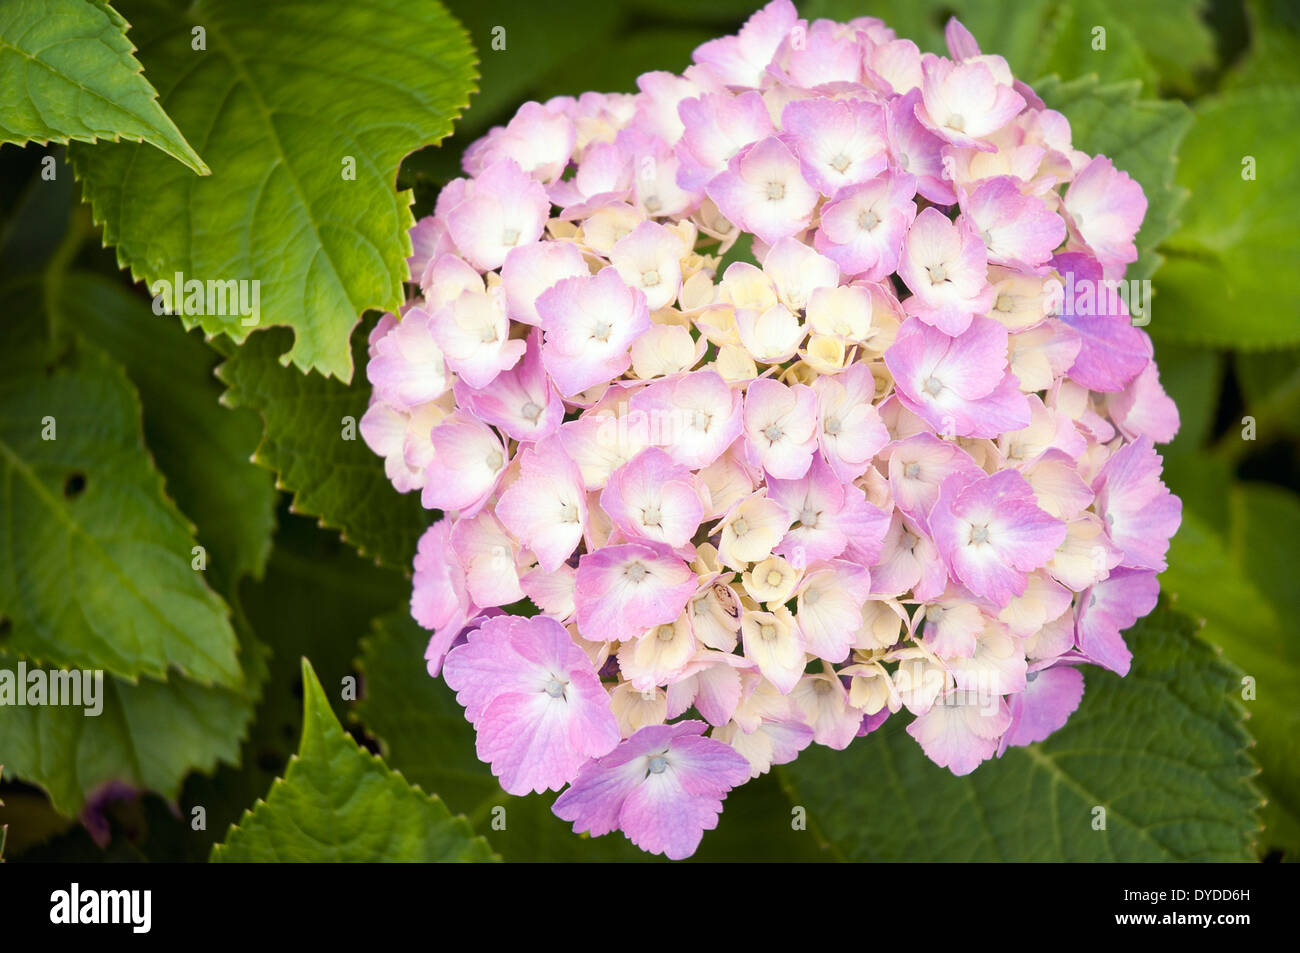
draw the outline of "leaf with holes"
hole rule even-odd
[[[81,332],[122,364],[139,392],[144,411],[145,441],[167,479],[168,489],[184,513],[198,525],[198,541],[208,549],[207,571],[225,593],[245,574],[260,577],[270,551],[276,493],[270,475],[250,460],[261,434],[259,417],[250,411],[226,409],[220,405],[221,387],[213,373],[218,356],[193,332],[187,334],[179,325],[152,314],[144,301],[101,276],[75,271],[58,284],[58,301],[68,326]]]
[[[119,263],[155,289],[157,280],[258,281],[257,301],[248,285],[244,308],[211,308],[248,314],[187,314],[182,321],[242,342],[257,326],[292,326],[295,340],[284,361],[351,380],[350,332],[366,309],[398,309],[410,250],[411,194],[394,190],[399,163],[407,153],[445,138],[474,87],[474,52],[461,26],[437,3],[406,4],[395,0],[360,0],[323,11],[314,0],[202,0],[186,8],[156,0],[130,0],[120,5],[135,22],[140,55],[162,93],[162,103],[205,154],[214,174],[201,180],[179,175],[156,155],[125,144],[70,150],[74,166]],[[203,49],[193,49],[191,27],[202,28]]]
[[[48,365],[40,358],[46,346],[27,322],[8,322],[0,334],[0,554],[0,614],[10,619],[11,631],[2,644],[7,653],[62,667],[102,669],[131,680],[144,675],[164,680],[174,670],[196,682],[239,689],[243,683],[236,636],[225,605],[193,567],[195,541],[192,528],[167,497],[141,437],[141,409],[136,393],[120,366],[90,346],[78,345]],[[7,299],[6,308],[25,307],[20,300]]]
[[[0,88],[7,90],[0,112],[0,143],[130,141],[148,143],[186,165],[195,173],[207,174],[209,170],[157,102],[157,93],[143,75],[131,41],[126,38],[127,21],[103,0],[7,0],[0,8]]]
[[[1195,637],[1191,619],[1161,607],[1126,633],[1135,661],[1127,678],[1089,667],[1083,702],[1064,727],[1043,742],[1012,750],[961,778],[927,761],[916,742],[902,730],[907,715],[893,716],[881,729],[838,752],[815,745],[782,770],[793,802],[807,807],[809,820],[842,858],[857,861],[1101,861],[1250,860],[1261,799],[1249,780],[1256,770],[1245,750],[1250,740],[1242,724],[1243,710],[1234,695],[1241,675]]]
[[[266,799],[257,803],[212,851],[213,862],[379,862],[488,861],[497,859],[484,839],[475,836],[464,816],[453,816],[440,799],[408,784],[402,776],[386,767],[381,759],[362,750],[342,729],[308,660],[301,661],[304,690],[303,731],[298,754],[291,761],[284,777],[274,782]]]

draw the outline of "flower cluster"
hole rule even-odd
[[[906,709],[910,732],[931,760],[957,774],[1057,730],[1082,699],[1081,662],[1126,672],[1131,658],[1120,632],[1154,607],[1165,551],[1181,515],[1152,446],[1177,432],[1177,410],[1161,388],[1149,339],[1109,288],[1137,256],[1134,239],[1147,207],[1141,188],[1107,159],[1073,149],[1070,127],[954,20],[946,29],[950,58],[924,53],[875,19],[804,22],[788,0],[773,0],[735,35],[702,44],[684,74],[645,73],[635,95],[586,94],[526,105],[465,152],[464,170],[412,232],[417,296],[373,331],[368,369],[374,397],[360,428],[396,487],[443,514],[423,535],[414,569],[413,617],[431,631],[428,672],[445,677],[477,731],[477,751],[511,794],[564,789],[553,811],[593,836],[619,829],[641,848],[677,858],[692,854],[731,788],[794,758],[812,742],[840,749]]]

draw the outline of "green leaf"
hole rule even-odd
[[[1104,79],[1121,78],[1128,67],[1117,70],[1110,60],[1118,55],[1132,58],[1139,51],[1158,79],[1189,93],[1194,88],[1196,73],[1210,69],[1215,64],[1214,37],[1202,16],[1208,0],[1146,0],[1137,4],[1126,0],[1075,0],[1063,5],[1071,9],[1070,26],[1057,36],[1057,50],[1086,51],[1091,60],[1084,60],[1080,65],[1092,64],[1091,69]],[[1092,46],[1095,26],[1104,26],[1107,32],[1105,51],[1093,51]],[[1139,66],[1128,75],[1143,79]]]
[[[149,143],[202,176],[208,174],[208,168],[157,102],[157,93],[143,75],[141,65],[132,54],[135,48],[125,35],[127,21],[103,0],[7,0],[0,8],[0,84],[7,92],[0,114],[0,143],[126,140]]]
[[[1098,77],[1103,83],[1130,80],[1139,80],[1144,90],[1150,92],[1160,77],[1148,54],[1153,48],[1144,43],[1124,16],[1117,16],[1106,0],[1076,0],[1076,2],[1054,4],[1046,31],[1035,44],[1030,37],[1019,68],[1013,63],[1013,71],[1027,78],[1053,75],[1067,79],[1090,75]],[[1093,31],[1098,27],[1105,29],[1105,48],[1095,49],[1094,44],[1101,42],[1101,36]]]
[[[393,188],[403,155],[446,137],[474,86],[474,52],[461,28],[439,3],[361,0],[324,10],[312,0],[202,0],[191,8],[158,0],[130,0],[121,5],[136,21],[141,56],[162,92],[162,102],[205,153],[214,173],[201,181],[180,176],[153,154],[123,144],[70,151],[107,243],[117,245],[118,262],[155,289],[158,280],[259,281],[260,312],[254,325],[238,314],[186,315],[184,323],[243,342],[254,326],[286,325],[296,336],[285,362],[349,380],[354,372],[348,345],[350,333],[366,309],[396,310],[402,303],[410,244],[410,194]],[[204,29],[205,50],[191,48],[191,26]]]
[[[60,706],[8,708],[0,722],[0,749],[6,753],[8,772],[46,790],[55,809],[65,815],[76,815],[92,792],[110,782],[119,782],[175,799],[186,776],[193,770],[212,772],[219,763],[238,763],[241,740],[253,716],[252,685],[241,692],[198,684],[173,674],[165,683],[143,677],[137,684],[106,675],[102,681],[103,711],[97,716],[85,715],[83,708]],[[14,669],[14,660],[0,654],[0,667]],[[257,650],[251,644],[246,651],[251,655]]]
[[[322,526],[338,529],[349,543],[385,565],[409,571],[419,536],[431,520],[431,514],[422,508],[418,493],[398,494],[385,476],[383,461],[371,452],[359,435],[359,423],[367,408],[370,387],[363,379],[348,385],[316,375],[303,375],[280,364],[279,356],[288,343],[288,333],[278,330],[253,337],[217,369],[218,378],[229,387],[222,400],[230,407],[246,407],[262,414],[264,434],[253,461],[276,472],[278,487],[293,493],[293,512],[318,517]],[[366,358],[366,335],[372,324],[367,321],[356,335],[353,358],[363,365]]]
[[[1294,494],[1262,484],[1237,484],[1228,492],[1228,521],[1219,531],[1196,514],[1186,513],[1168,557],[1169,568],[1162,576],[1162,586],[1177,597],[1178,607],[1206,620],[1201,637],[1219,648],[1250,678],[1254,696],[1245,701],[1258,746],[1254,753],[1262,768],[1259,784],[1270,800],[1263,813],[1266,828],[1261,846],[1300,854],[1300,710],[1295,703],[1300,694],[1300,641],[1293,622],[1300,613],[1300,595],[1295,586],[1295,541],[1300,538],[1300,501]],[[1239,680],[1235,690],[1240,695],[1245,687]]]
[[[881,729],[838,752],[815,746],[782,770],[794,802],[807,807],[809,819],[841,858],[856,861],[1108,861],[1249,860],[1260,800],[1248,779],[1256,770],[1244,751],[1250,739],[1242,725],[1241,704],[1231,698],[1241,676],[1194,637],[1192,621],[1163,607],[1127,632],[1135,663],[1127,678],[1089,667],[1084,700],[1066,725],[1042,743],[1015,749],[960,779],[927,760],[914,740],[902,730],[906,715],[892,717]],[[1105,830],[1094,830],[1097,807],[1105,808]]]
[[[1247,0],[1244,4],[1250,29],[1250,47],[1246,54],[1226,75],[1222,86],[1224,90],[1281,84],[1300,83],[1300,11],[1291,0]]]
[[[1300,194],[1294,186],[1294,131],[1300,123],[1300,85],[1227,93],[1198,103],[1196,122],[1180,153],[1179,182],[1192,190],[1198,199],[1188,209],[1186,222],[1170,236],[1163,249],[1169,259],[1161,278],[1160,312],[1150,326],[1154,337],[1191,344],[1249,350],[1284,347],[1300,343],[1300,274],[1295,267],[1294,234],[1300,215]],[[1253,160],[1253,178],[1245,177],[1251,170],[1246,160]]]
[[[141,437],[139,399],[122,369],[96,349],[79,344],[48,366],[37,359],[43,349],[27,321],[9,323],[0,332],[0,550],[0,612],[13,626],[3,646],[10,654],[63,667],[103,669],[132,681],[141,675],[164,679],[174,669],[197,683],[239,688],[243,682],[236,637],[225,605],[192,567],[193,530],[168,499]],[[6,304],[16,308],[29,299],[20,295]]]
[[[1047,106],[1063,113],[1070,121],[1074,147],[1092,154],[1104,154],[1141,184],[1148,202],[1147,214],[1136,238],[1139,259],[1126,270],[1127,279],[1150,279],[1164,259],[1154,250],[1174,229],[1188,192],[1174,183],[1175,155],[1192,122],[1192,113],[1181,102],[1138,100],[1139,83],[1133,82],[1099,85],[1094,76],[1065,83],[1050,79],[1038,81],[1036,90]],[[1153,328],[1163,318],[1166,324],[1179,320],[1172,304],[1157,297],[1154,305],[1160,314],[1153,317]],[[1172,282],[1163,274],[1156,293],[1165,292]]]
[[[276,493],[270,474],[250,461],[261,434],[260,418],[253,412],[221,407],[222,389],[214,375],[217,356],[194,331],[187,334],[177,323],[152,314],[145,302],[106,277],[76,271],[59,284],[58,299],[68,325],[82,332],[122,364],[138,390],[143,405],[145,440],[167,480],[167,487],[184,513],[198,525],[198,540],[208,551],[208,571],[224,592],[245,573],[260,578],[270,551]]]
[[[445,682],[429,677],[422,655],[430,634],[418,626],[404,608],[376,620],[370,634],[362,641],[363,694],[354,715],[377,738],[387,760],[420,785],[437,790],[452,809],[466,812],[478,830],[491,825],[493,846],[509,862],[594,862],[663,860],[646,854],[617,833],[595,838],[575,835],[570,826],[550,813],[555,795],[508,796],[475,753],[475,733]],[[791,807],[775,779],[768,774],[729,793],[717,829],[706,834],[695,861],[780,860],[791,862],[828,859],[809,831],[793,829]]]
[[[359,639],[375,616],[409,597],[410,583],[403,575],[365,561],[335,535],[318,529],[312,521],[281,510],[274,549],[262,580],[243,579],[238,600],[249,625],[270,655],[267,682],[236,766],[222,766],[212,775],[190,774],[177,798],[178,814],[149,800],[145,819],[135,827],[137,848],[153,862],[206,862],[212,847],[284,771],[302,733],[302,657],[308,654],[338,716],[343,717],[351,703],[343,699],[345,689],[356,686],[355,658]],[[204,808],[207,824],[203,831],[191,829],[191,813],[196,805]],[[60,843],[51,858],[62,857],[71,845]]]
[[[440,799],[408,784],[401,775],[387,768],[381,759],[364,751],[342,730],[307,659],[301,661],[304,687],[304,726],[298,755],[292,759],[284,778],[274,782],[265,801],[260,801],[212,852],[213,862],[372,862],[483,861],[496,859],[486,841],[475,835],[464,817],[452,816]]]
[[[174,802],[186,777],[195,770],[210,774],[220,764],[238,764],[240,748],[267,676],[264,648],[255,640],[236,600],[233,609],[244,667],[241,691],[197,684],[174,673],[164,683],[145,677],[134,683],[106,674],[102,684],[102,711],[96,715],[84,715],[85,708],[58,706],[9,708],[0,723],[0,748],[9,760],[7,771],[46,790],[56,812],[75,817],[92,794],[111,781],[157,793]],[[14,660],[0,652],[0,667],[14,669]]]

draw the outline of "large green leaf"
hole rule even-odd
[[[186,777],[194,770],[210,774],[221,764],[239,764],[240,748],[267,677],[265,650],[255,639],[236,600],[234,612],[244,667],[243,685],[239,691],[197,684],[174,673],[164,683],[145,677],[134,683],[106,674],[103,680],[101,713],[91,716],[76,706],[10,707],[0,722],[0,751],[6,752],[7,772],[46,790],[53,808],[65,816],[76,816],[99,788],[111,783],[155,792],[174,802]],[[0,652],[0,668],[15,669],[15,659]]]
[[[103,712],[97,716],[84,715],[82,708],[61,706],[7,708],[0,722],[0,750],[5,751],[7,773],[44,788],[56,810],[65,815],[77,815],[86,799],[105,783],[118,782],[174,799],[190,771],[212,772],[219,763],[238,764],[241,742],[253,715],[252,685],[241,692],[197,684],[173,674],[165,683],[143,677],[136,685],[108,675],[103,678]],[[14,659],[0,655],[0,668],[15,669]],[[258,649],[250,644],[246,650],[251,659]]]
[[[50,364],[41,359],[47,347],[30,320],[9,322],[0,333],[0,477],[0,611],[12,628],[2,644],[7,653],[58,666],[101,669],[131,680],[143,675],[163,679],[174,670],[199,683],[239,688],[243,680],[236,637],[225,605],[193,567],[193,529],[170,501],[141,439],[140,403],[124,371],[101,352],[86,345],[75,345]],[[30,307],[29,297],[8,298],[6,308]]]
[[[783,770],[793,801],[807,808],[810,821],[841,858],[858,861],[1111,861],[1248,860],[1256,831],[1259,797],[1248,779],[1256,770],[1244,751],[1250,739],[1242,725],[1241,704],[1229,694],[1238,691],[1240,675],[1195,638],[1191,620],[1161,608],[1127,632],[1135,663],[1127,678],[1089,668],[1084,699],[1065,727],[1043,742],[1010,751],[961,779],[927,761],[916,742],[901,729],[906,716],[895,716],[875,734],[854,741],[844,752],[812,747]],[[1105,830],[1094,829],[1097,808],[1105,808]]]
[[[229,388],[222,400],[230,407],[246,407],[262,414],[265,434],[253,460],[277,473],[277,485],[293,494],[293,512],[318,517],[323,526],[337,529],[354,547],[387,565],[409,571],[420,533],[430,521],[430,513],[422,508],[418,493],[398,494],[386,478],[382,461],[369,450],[359,433],[359,423],[368,406],[369,386],[362,378],[347,386],[337,381],[283,367],[277,359],[287,341],[287,332],[277,330],[253,337],[218,368],[218,376]],[[367,323],[355,337],[355,360],[364,365]]]
[[[400,574],[380,568],[356,555],[337,535],[320,530],[310,521],[281,511],[281,526],[263,579],[242,579],[238,602],[250,626],[270,656],[268,682],[236,764],[221,765],[213,775],[190,773],[171,809],[157,798],[146,798],[121,831],[139,855],[160,862],[204,862],[214,844],[283,773],[302,733],[302,657],[308,654],[337,714],[342,715],[352,703],[344,699],[344,690],[355,683],[353,663],[359,639],[372,619],[409,595],[409,582]],[[80,828],[22,857],[26,860],[106,859]],[[16,837],[10,839],[15,854],[40,837],[30,816],[15,816],[8,808],[0,812],[0,821],[9,819]],[[204,825],[197,829],[192,825],[196,809],[201,807]]]
[[[507,861],[590,862],[663,860],[642,852],[617,833],[596,838],[575,835],[570,826],[550,813],[555,795],[506,796],[487,766],[476,758],[474,732],[449,687],[428,675],[422,655],[429,636],[402,608],[378,620],[362,645],[363,694],[355,713],[366,729],[378,737],[386,758],[417,783],[438,791],[453,809],[467,812],[477,829],[490,830],[493,845]],[[808,831],[794,829],[791,807],[775,779],[769,774],[729,793],[717,829],[707,833],[694,859],[702,861],[822,861],[828,856]]]
[[[1296,540],[1300,538],[1300,501],[1291,493],[1262,484],[1237,484],[1228,494],[1228,520],[1221,530],[1195,514],[1187,514],[1170,550],[1168,571],[1162,575],[1162,586],[1177,597],[1178,607],[1206,620],[1201,636],[1218,647],[1249,677],[1252,697],[1244,703],[1251,714],[1249,726],[1258,743],[1255,754],[1263,769],[1259,784],[1269,798],[1264,814],[1263,847],[1284,849],[1293,856],[1300,855],[1300,707],[1300,640],[1293,621],[1300,615],[1300,595],[1295,586]]]
[[[213,373],[218,356],[193,331],[187,334],[178,324],[153,315],[145,302],[108,279],[88,273],[72,273],[59,285],[58,296],[68,325],[80,331],[122,363],[139,392],[144,409],[144,436],[180,508],[198,527],[198,541],[208,549],[208,571],[223,592],[245,573],[260,577],[269,554],[274,523],[275,490],[270,474],[250,461],[262,432],[257,414],[220,406],[221,388]]]
[[[1104,154],[1141,184],[1148,202],[1148,211],[1136,238],[1140,258],[1125,271],[1128,279],[1150,279],[1164,259],[1154,250],[1177,226],[1178,215],[1186,199],[1187,191],[1173,183],[1177,150],[1193,121],[1189,109],[1178,101],[1138,100],[1140,86],[1135,82],[1100,84],[1092,77],[1061,83],[1051,79],[1040,81],[1035,88],[1047,106],[1065,114],[1070,121],[1074,146],[1091,154]],[[1162,320],[1169,324],[1179,320],[1169,301],[1159,297],[1171,283],[1163,274],[1157,285],[1153,326]]]
[[[184,5],[166,0],[130,0],[121,6],[135,22],[140,51],[168,111],[205,153],[214,173],[201,181],[181,176],[153,154],[125,145],[72,150],[73,164],[120,263],[151,285],[181,273],[187,281],[260,281],[260,315],[210,314],[185,316],[185,324],[243,341],[255,326],[288,325],[296,337],[284,361],[350,380],[353,370],[348,341],[359,315],[369,308],[395,310],[401,303],[409,253],[410,194],[394,188],[399,163],[406,153],[445,138],[474,85],[474,52],[458,23],[437,2],[405,3],[395,0],[359,0],[324,10],[312,0],[204,0]],[[202,27],[206,49],[193,50],[190,27]]]
[[[49,326],[81,333],[123,366],[139,394],[144,413],[144,439],[166,479],[168,491],[185,514],[197,524],[199,542],[208,550],[207,572],[218,592],[225,592],[243,574],[260,575],[270,548],[275,492],[271,476],[250,461],[261,434],[259,417],[251,412],[220,407],[221,388],[213,373],[217,355],[204,344],[197,330],[188,334],[176,323],[153,314],[144,298],[108,278],[86,271],[69,271],[67,266],[93,232],[86,209],[77,206],[71,169],[59,162],[52,182],[33,174],[0,232],[0,282],[12,281],[15,298],[26,287],[30,304],[38,302]],[[39,288],[31,272],[44,274]]]
[[[466,819],[451,814],[441,800],[409,785],[401,775],[387,768],[381,759],[362,750],[342,729],[308,661],[301,662],[304,687],[304,726],[298,755],[293,758],[283,779],[275,781],[265,801],[259,801],[211,854],[213,862],[345,862],[482,861],[496,859],[486,841],[474,835]]]
[[[130,140],[149,143],[202,175],[209,170],[157,102],[157,93],[143,75],[131,42],[126,38],[127,21],[103,0],[7,0],[0,8],[0,86],[7,92],[0,108],[0,143]]]
[[[1151,325],[1153,336],[1192,344],[1251,350],[1300,344],[1300,273],[1295,266],[1295,228],[1300,216],[1300,194],[1294,183],[1294,131],[1300,123],[1300,85],[1234,91],[1198,103],[1196,122],[1181,150],[1178,181],[1196,194],[1182,226],[1170,236],[1163,249],[1169,260],[1161,275],[1159,311]],[[1253,170],[1242,163],[1253,160]]]

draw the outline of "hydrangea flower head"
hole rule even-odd
[[[1149,337],[1100,286],[1132,263],[1147,202],[1139,185],[1109,159],[1073,149],[1069,127],[954,19],[946,29],[949,57],[925,54],[877,20],[806,22],[788,0],[773,0],[734,35],[702,44],[685,73],[648,72],[633,95],[586,94],[529,104],[465,152],[464,170],[412,232],[411,301],[379,322],[370,340],[371,406],[360,427],[399,492],[416,492],[438,516],[419,542],[411,613],[431,634],[425,664],[454,690],[477,734],[477,749],[510,794],[563,789],[552,809],[582,834],[622,833],[643,850],[686,858],[717,823],[727,792],[816,744],[844,749],[896,716],[934,764],[960,774],[1060,729],[1082,700],[1086,664],[1126,673],[1132,658],[1122,631],[1152,608],[1181,505],[1163,484],[1157,446],[1178,432],[1178,412],[1162,388]],[[728,254],[745,237],[753,260]]]

